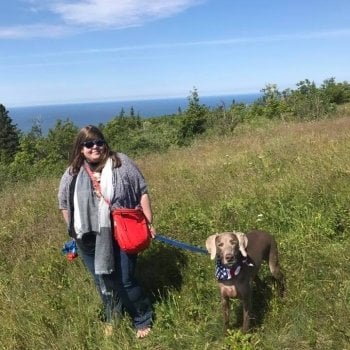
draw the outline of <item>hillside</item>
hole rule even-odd
[[[271,122],[262,126],[250,127],[243,125],[236,128],[233,135],[199,141],[186,148],[169,150],[163,154],[149,155],[136,160],[148,181],[153,202],[156,226],[161,234],[203,247],[207,236],[215,232],[260,228],[272,232],[278,241],[282,265],[287,281],[287,294],[284,300],[278,299],[266,268],[261,271],[264,284],[263,290],[254,289],[255,330],[250,334],[242,335],[238,330],[241,316],[232,313],[232,333],[225,339],[222,333],[222,317],[218,292],[214,276],[214,265],[208,256],[182,251],[155,241],[149,250],[141,255],[138,272],[148,292],[153,296],[156,318],[152,335],[141,341],[136,340],[127,318],[121,323],[111,339],[104,339],[99,314],[100,305],[97,293],[81,261],[67,262],[61,251],[62,244],[68,239],[63,221],[57,207],[58,178],[39,179],[29,184],[18,184],[8,187],[2,195],[3,204],[0,209],[0,329],[1,349],[11,350],[28,349],[155,349],[160,350],[181,349],[349,349],[350,295],[349,233],[350,229],[349,185],[350,181],[350,117],[341,115],[336,118],[307,122]],[[232,310],[239,310],[238,303],[233,303]]]

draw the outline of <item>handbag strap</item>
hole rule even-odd
[[[92,182],[94,188],[98,195],[98,196],[102,197],[105,202],[110,206],[111,204],[109,200],[103,196],[101,189],[100,183],[98,182],[94,176],[92,171],[91,170],[89,166],[85,161],[83,165],[84,167],[84,168],[88,174]]]

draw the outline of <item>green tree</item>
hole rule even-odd
[[[31,137],[36,140],[41,138],[43,136],[42,129],[42,120],[39,118],[35,118],[32,120],[32,124],[30,132],[28,134],[29,137]]]
[[[67,164],[75,137],[78,131],[78,129],[73,122],[68,119],[63,121],[59,119],[56,122],[55,126],[48,131],[47,137],[41,139],[37,145],[38,156],[39,160],[35,165],[44,172],[51,173],[55,173],[61,170],[63,166]]]
[[[283,95],[278,89],[276,84],[268,84],[260,91],[263,95],[261,99],[263,107],[264,105],[263,112],[263,116],[269,119],[283,119],[283,117],[286,107],[284,102]]]
[[[7,163],[12,161],[17,151],[19,144],[19,139],[20,133],[16,126],[13,122],[9,114],[4,105],[0,104],[0,162]]]
[[[123,107],[122,107],[119,114],[119,117],[123,118],[124,116],[125,118],[125,111]]]
[[[324,80],[322,86],[321,84],[321,89],[322,89],[329,99],[331,103],[342,104],[350,101],[350,85],[349,83],[345,81],[342,83],[336,83],[335,79],[333,76],[332,78]]]
[[[236,104],[236,103],[233,104],[227,109],[223,101],[221,104],[210,111],[207,120],[207,128],[206,133],[209,134],[216,135],[214,134],[224,135],[232,133],[236,126],[246,118],[247,114],[247,106],[243,103]]]
[[[142,121],[140,117],[136,116],[126,116],[122,115],[114,118],[107,123],[103,129],[104,134],[110,145],[113,149],[124,152],[128,152],[131,144],[135,138],[139,137],[140,133],[142,133]]]
[[[33,129],[27,134],[22,134],[20,140],[20,144],[17,152],[9,170],[13,179],[30,179],[37,176],[56,175],[61,173],[68,162],[69,152],[72,147],[74,139],[78,130],[76,126],[69,120],[63,121],[58,119],[54,128],[50,129],[46,137],[41,136],[37,127]]]
[[[204,133],[206,129],[205,126],[208,109],[205,105],[200,104],[199,96],[198,92],[195,87],[188,98],[188,108],[187,108],[178,133],[178,145],[185,145],[189,144],[192,139],[197,135]]]
[[[29,134],[25,134],[21,136],[19,145],[18,150],[15,156],[12,164],[14,168],[18,168],[23,172],[25,166],[33,166],[36,162],[40,160],[40,153],[38,149],[39,139],[35,139]]]
[[[316,84],[307,79],[306,79],[296,84],[298,88],[295,90],[291,90],[291,93],[286,100],[289,109],[294,117],[301,119],[305,119],[309,120],[322,118],[334,110],[334,106],[331,102],[329,97],[326,93],[324,89],[317,88]]]

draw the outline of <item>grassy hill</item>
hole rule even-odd
[[[147,178],[153,202],[156,226],[161,234],[200,246],[210,234],[227,230],[265,229],[273,233],[278,241],[282,265],[287,281],[287,296],[282,300],[278,298],[266,268],[262,269],[263,289],[254,289],[255,330],[246,336],[239,332],[240,308],[238,303],[232,303],[232,331],[227,338],[223,337],[219,295],[214,276],[214,265],[208,256],[184,251],[154,241],[150,249],[140,256],[138,273],[145,287],[153,298],[156,317],[152,335],[143,341],[136,340],[127,317],[122,321],[111,338],[105,340],[99,316],[100,303],[93,284],[80,259],[70,263],[61,254],[61,246],[68,239],[63,221],[57,207],[58,178],[38,180],[30,184],[14,185],[3,192],[0,210],[0,349],[12,350],[31,349],[123,349],[154,349],[159,350],[184,349],[350,349],[350,265],[349,261],[350,201],[350,118],[344,109],[344,116],[319,121],[299,123],[272,122],[263,126],[237,127],[233,136],[199,141],[188,148],[171,150],[161,155],[152,155],[136,160]]]

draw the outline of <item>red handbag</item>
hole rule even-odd
[[[126,252],[130,254],[134,254],[139,253],[146,249],[150,245],[151,237],[150,230],[142,209],[134,209],[118,208],[120,209],[115,209],[111,212],[113,223],[113,231],[114,237],[118,244],[121,249]]]
[[[111,217],[113,228],[113,235],[120,248],[124,251],[130,254],[136,254],[141,252],[149,246],[151,241],[151,235],[147,220],[141,208],[137,209],[118,208],[111,211]],[[105,202],[110,206],[110,202],[102,195],[100,185],[93,175],[88,165],[84,163],[84,167],[91,179],[95,190],[101,195]]]

